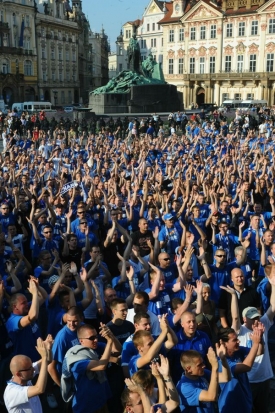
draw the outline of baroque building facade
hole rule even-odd
[[[4,99],[5,103],[9,105],[13,102],[17,102],[29,100],[34,100],[38,98],[37,79],[37,48],[35,34],[35,21],[36,7],[33,0],[26,0],[23,2],[20,0],[2,0],[0,3],[0,99]]]
[[[168,2],[156,0],[150,0],[140,22],[128,22],[123,27],[123,39],[119,44],[126,54],[129,32],[129,28],[135,26],[143,60],[150,52],[161,63],[166,81],[177,86],[178,90],[183,93],[183,102],[186,109],[192,103],[212,102],[220,105],[225,99],[266,99],[269,105],[275,105],[275,0],[253,0],[172,0]]]

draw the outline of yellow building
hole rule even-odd
[[[33,0],[27,0],[23,2],[20,0],[2,0],[0,3],[0,99],[4,99],[6,104],[10,106],[15,102],[21,102],[29,100],[37,100],[38,96],[37,85],[37,51],[35,37],[35,10]]]

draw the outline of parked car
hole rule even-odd
[[[69,113],[73,112],[74,108],[71,106],[67,106],[69,107],[64,107],[64,111],[65,113]]]

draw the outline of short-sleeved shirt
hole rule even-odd
[[[214,413],[215,411],[213,402],[203,402],[199,400],[200,393],[204,390],[208,391],[211,373],[208,369],[204,371],[204,376],[200,377],[195,380],[190,379],[183,375],[176,387],[179,395],[180,401],[180,408],[181,412],[188,413]]]

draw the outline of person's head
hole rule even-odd
[[[66,314],[66,318],[67,326],[72,332],[76,331],[78,327],[82,321],[83,320],[83,316],[82,312],[78,307],[74,306],[69,309]]]
[[[165,268],[169,267],[171,263],[171,259],[169,255],[170,254],[164,253],[166,252],[161,252],[158,256],[158,260],[161,268]]]
[[[10,300],[11,312],[15,314],[24,316],[28,314],[29,310],[29,306],[28,301],[25,295],[18,293],[12,295]]]
[[[195,335],[197,327],[197,324],[195,314],[188,311],[187,311],[183,313],[181,317],[181,325],[186,336],[188,337],[192,337]]]
[[[163,273],[161,271],[159,286],[159,291],[163,291],[165,288],[165,278]],[[151,285],[153,285],[155,278],[157,275],[157,271],[156,273],[153,269],[153,271],[151,271],[150,276],[150,281]]]
[[[44,269],[48,269],[50,267],[52,260],[52,258],[50,252],[48,250],[45,250],[41,251],[38,257],[39,258],[39,262]]]
[[[242,314],[243,320],[246,327],[250,330],[252,330],[254,325],[260,320],[261,315],[255,307],[247,307],[243,310]]]
[[[52,240],[53,236],[53,230],[51,226],[49,225],[45,225],[43,228],[42,234],[46,240]]]
[[[253,209],[255,213],[256,214],[261,214],[262,212],[262,205],[260,203],[256,203],[253,205]]]
[[[67,237],[67,241],[69,249],[70,250],[76,250],[77,248],[77,236],[74,234],[68,234]]]
[[[11,223],[9,224],[8,225],[8,234],[10,234],[12,238],[16,236],[17,234],[17,230],[16,225],[15,225]]]
[[[146,219],[145,218],[141,218],[140,220],[139,218],[138,226],[141,233],[146,233],[148,229],[148,223]]]
[[[151,370],[145,370],[141,369],[132,375],[131,380],[132,380],[138,385],[142,387],[146,393],[150,396],[153,394],[155,379],[154,381],[154,377],[152,374]]]
[[[116,300],[117,296],[116,291],[112,288],[106,288],[104,291],[104,300],[108,307],[109,305],[109,308],[111,303],[115,298]]]
[[[199,218],[200,214],[200,208],[197,206],[193,206],[192,208],[192,212],[194,216],[194,218]]]
[[[8,215],[10,211],[9,212],[9,208],[8,204],[4,203],[1,205],[1,214],[5,216],[6,216]]]
[[[124,409],[125,412],[130,413],[142,413],[145,411],[144,410],[140,394],[135,392],[131,392],[128,388],[125,388],[122,393],[121,398],[122,405]]]
[[[171,307],[173,314],[176,314],[178,310],[182,305],[184,302],[184,300],[178,297],[174,297],[171,302]]]
[[[226,260],[227,256],[226,251],[222,249],[217,249],[214,256],[215,258],[216,263],[220,266],[224,266],[226,264]]]
[[[243,265],[247,260],[247,255],[245,247],[239,246],[234,249],[234,254],[236,259],[236,263],[239,265]]]
[[[225,345],[227,354],[230,356],[235,352],[239,350],[239,342],[238,337],[234,329],[230,328],[220,328],[218,334],[218,342],[222,341]]]
[[[260,224],[260,217],[257,215],[253,215],[250,220],[250,224],[253,230],[254,229],[258,229]]]
[[[113,321],[118,320],[116,319],[126,320],[128,309],[128,308],[127,304],[125,300],[121,298],[115,298],[111,301],[110,305],[113,315]]]
[[[181,365],[186,375],[194,376],[198,376],[199,377],[204,375],[204,372],[205,364],[199,352],[194,350],[187,350],[189,351],[184,351],[181,355],[180,359]]]
[[[141,356],[143,356],[147,354],[150,348],[154,342],[154,339],[152,335],[149,331],[143,330],[139,330],[134,333],[133,339],[133,343],[135,347],[138,351]]]
[[[231,272],[231,279],[233,283],[235,289],[236,288],[242,288],[244,287],[245,279],[244,274],[242,270],[238,268],[234,268]]]
[[[100,248],[101,247],[96,246],[92,246],[89,255],[90,253],[90,255],[92,262],[96,261],[96,260],[100,254],[101,253]]]
[[[96,350],[96,349],[98,345],[98,336],[96,331],[91,325],[86,324],[79,326],[77,329],[77,333],[78,339],[81,345],[85,347],[91,348],[92,350]]]
[[[143,312],[139,312],[135,314],[134,319],[134,323],[135,329],[136,331],[140,330],[151,331],[151,323],[149,314]]]
[[[205,283],[204,282],[202,289],[202,296],[204,301],[209,301],[211,294],[211,288],[209,284]]]
[[[269,230],[266,230],[263,236],[263,240],[265,244],[266,245],[270,246],[273,242],[274,240],[274,236],[273,231],[272,231],[268,229]]]
[[[149,300],[149,296],[146,292],[142,291],[140,291],[135,293],[133,301],[133,305],[135,313],[141,312],[146,313],[148,308]]]
[[[165,214],[163,218],[164,222],[165,222],[165,226],[169,229],[174,227],[174,218],[172,214],[168,213],[169,214]]]
[[[13,378],[13,381],[22,385],[23,384],[27,384],[27,382],[33,378],[34,374],[34,369],[32,364],[32,360],[28,357],[24,355],[16,355],[11,359],[10,366],[10,370],[12,374]]]
[[[220,222],[218,225],[220,232],[222,236],[226,235],[228,230],[228,224],[225,222]]]

